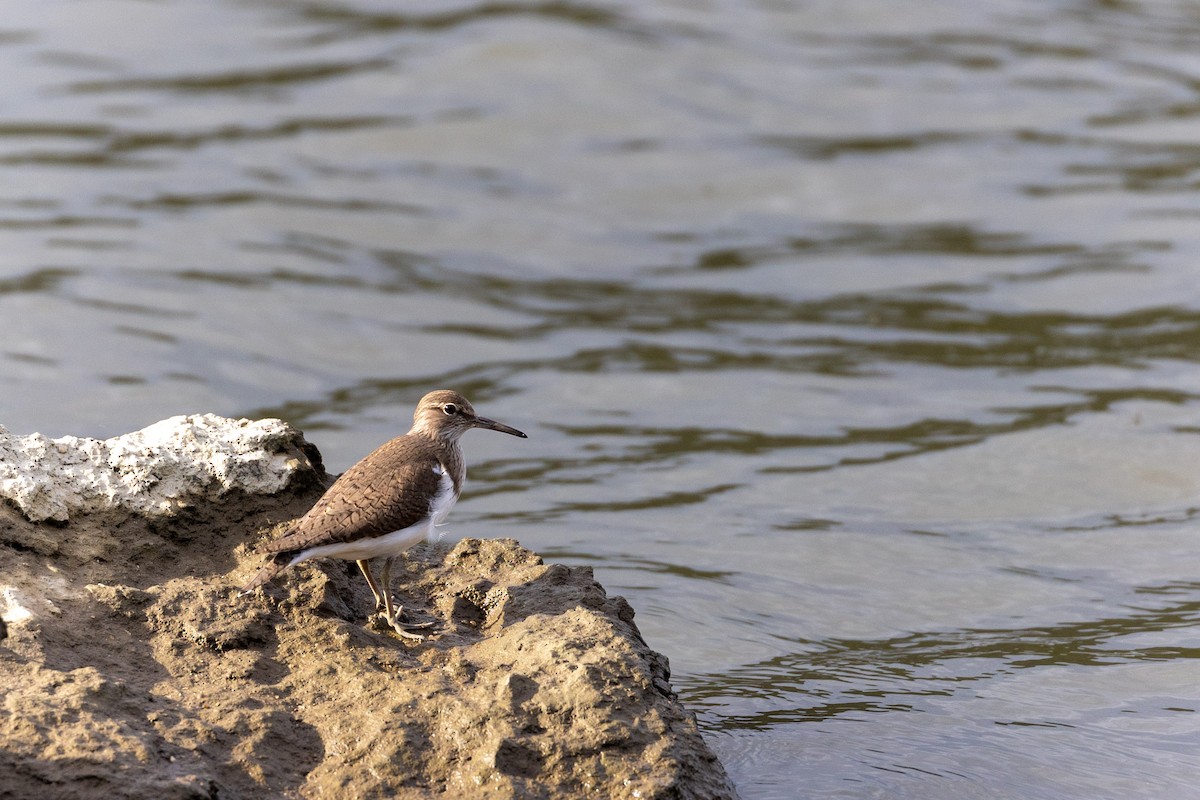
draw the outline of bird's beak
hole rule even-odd
[[[514,428],[491,419],[477,416],[474,420],[475,427],[484,428],[502,432],[522,438],[528,438],[526,434]]]

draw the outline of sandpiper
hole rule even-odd
[[[459,440],[470,428],[487,428],[527,439],[526,433],[478,415],[465,397],[452,390],[436,390],[425,395],[418,404],[410,431],[385,443],[342,474],[306,515],[291,523],[282,535],[259,548],[272,556],[240,593],[248,594],[286,569],[313,558],[330,557],[356,561],[389,625],[402,637],[420,640],[424,637],[407,629],[398,619],[403,608],[393,606],[389,589],[391,567],[395,557],[423,539],[434,537],[434,528],[442,522],[459,497],[465,476],[465,464]],[[381,590],[370,571],[369,558],[385,557]]]

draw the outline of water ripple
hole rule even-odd
[[[1142,602],[1127,615],[1019,629],[979,629],[907,634],[883,640],[827,640],[801,643],[802,649],[712,675],[684,678],[681,694],[690,704],[705,710],[706,723],[720,730],[754,729],[882,711],[918,710],[913,698],[950,695],[962,691],[964,685],[984,682],[1013,671],[1058,667],[1081,668],[1200,659],[1200,647],[1169,642],[1140,644],[1137,637],[1200,626],[1200,583],[1174,582],[1166,585],[1139,587],[1136,595],[1175,600],[1158,606]],[[804,705],[765,711],[741,711],[755,700],[808,699]]]

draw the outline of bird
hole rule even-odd
[[[385,443],[344,472],[305,515],[289,523],[279,537],[258,548],[270,558],[239,593],[240,597],[251,593],[288,568],[315,558],[337,558],[356,561],[374,596],[377,613],[382,607],[385,620],[399,636],[420,641],[425,637],[408,629],[428,625],[405,625],[398,619],[403,607],[394,607],[389,590],[391,570],[394,558],[422,540],[435,538],[435,528],[442,523],[460,495],[465,478],[465,463],[459,440],[469,430],[480,427],[527,439],[525,432],[477,414],[469,401],[457,391],[442,389],[429,392],[417,403],[410,431]],[[385,556],[381,588],[372,575],[369,559]]]

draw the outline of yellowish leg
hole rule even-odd
[[[375,598],[375,608],[376,612],[385,606],[385,596],[381,594],[371,572],[368,560],[357,560],[356,562],[367,582]],[[384,573],[384,585],[386,590],[388,584],[388,580],[390,569]],[[390,558],[388,566],[390,567]]]
[[[406,625],[398,619],[403,610],[402,606],[393,607],[390,591],[390,576],[392,564],[394,559],[389,557],[385,560],[382,579],[383,587],[383,596],[385,612],[385,619],[397,634],[403,637],[420,641],[424,639],[422,635],[412,632],[407,628],[429,628],[433,623],[426,623]]]

